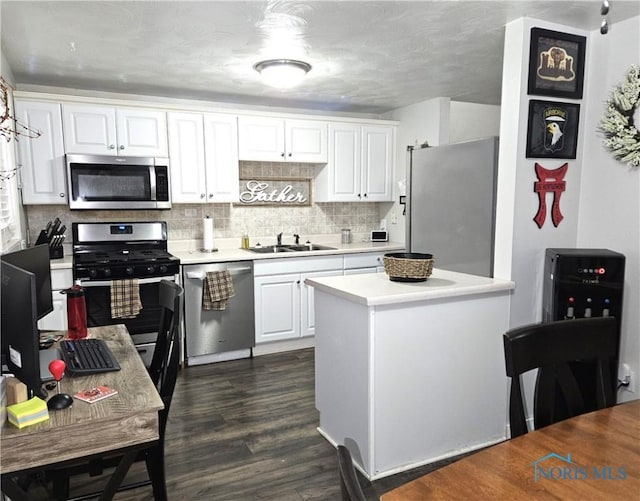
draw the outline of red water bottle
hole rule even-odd
[[[65,290],[67,297],[68,335],[69,339],[77,339],[87,337],[87,317],[84,290],[78,283],[72,287]]]

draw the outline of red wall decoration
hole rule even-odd
[[[547,209],[546,202],[546,197],[547,193],[553,193],[553,200],[551,210],[551,221],[556,228],[564,217],[561,212],[560,207],[560,198],[566,187],[566,183],[564,178],[568,169],[568,163],[563,164],[562,166],[556,169],[547,169],[538,163],[535,163],[535,172],[538,180],[534,184],[534,192],[538,194],[539,203],[539,207],[537,212],[533,219],[540,229],[546,220]]]

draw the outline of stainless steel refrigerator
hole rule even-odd
[[[493,276],[493,260],[495,225],[495,211],[498,145],[498,137],[410,150],[410,157],[407,190],[407,247],[410,252],[429,253],[434,255],[435,261],[434,267],[489,277]]]

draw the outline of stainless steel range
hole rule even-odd
[[[158,302],[158,285],[161,280],[179,281],[180,260],[167,251],[167,222],[150,222],[72,223],[73,247],[73,270],[74,280],[84,287],[87,306],[88,326],[95,326],[117,324],[125,324],[146,364],[150,363],[157,334],[160,315],[160,306]],[[111,306],[111,285],[114,280],[137,278],[142,310],[132,318],[113,318]]]

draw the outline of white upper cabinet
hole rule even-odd
[[[228,115],[208,113],[204,115],[205,159],[207,170],[207,182],[208,202],[239,202],[239,169],[238,146],[238,132],[237,117]]]
[[[169,112],[167,117],[168,125],[169,155],[171,170],[171,194],[173,203],[197,203],[206,201],[206,174],[204,154],[204,136],[203,119],[201,113],[189,113]]]
[[[168,153],[167,148],[167,129],[165,112],[161,111],[132,108],[116,108],[112,107],[80,104],[63,104],[63,114],[65,149],[67,153],[134,156],[166,157]]]
[[[30,129],[40,131],[41,135],[36,138],[29,138],[22,135],[16,143],[18,148],[19,162],[21,166],[20,175],[22,182],[22,200],[24,204],[67,204],[65,164],[61,108],[59,103],[15,100],[16,115],[19,121]]]
[[[365,125],[350,123],[334,122],[329,124],[329,164],[316,172],[314,199],[321,202],[342,202],[365,201],[373,202],[392,201],[393,162],[395,151],[395,130],[393,126],[381,125]]]
[[[327,123],[323,121],[287,119],[247,116],[240,116],[238,120],[239,134],[239,159],[249,161],[287,162],[310,163],[327,163]]]
[[[362,200],[371,202],[386,201],[392,201],[393,163],[395,152],[394,128],[389,126],[368,125],[362,127],[362,166],[361,189]]]
[[[236,117],[231,115],[207,113],[192,113],[168,112],[169,140],[169,153],[171,168],[172,200],[175,203],[199,203],[208,202],[217,203],[236,202],[239,198],[239,166],[237,148],[237,126]]]

